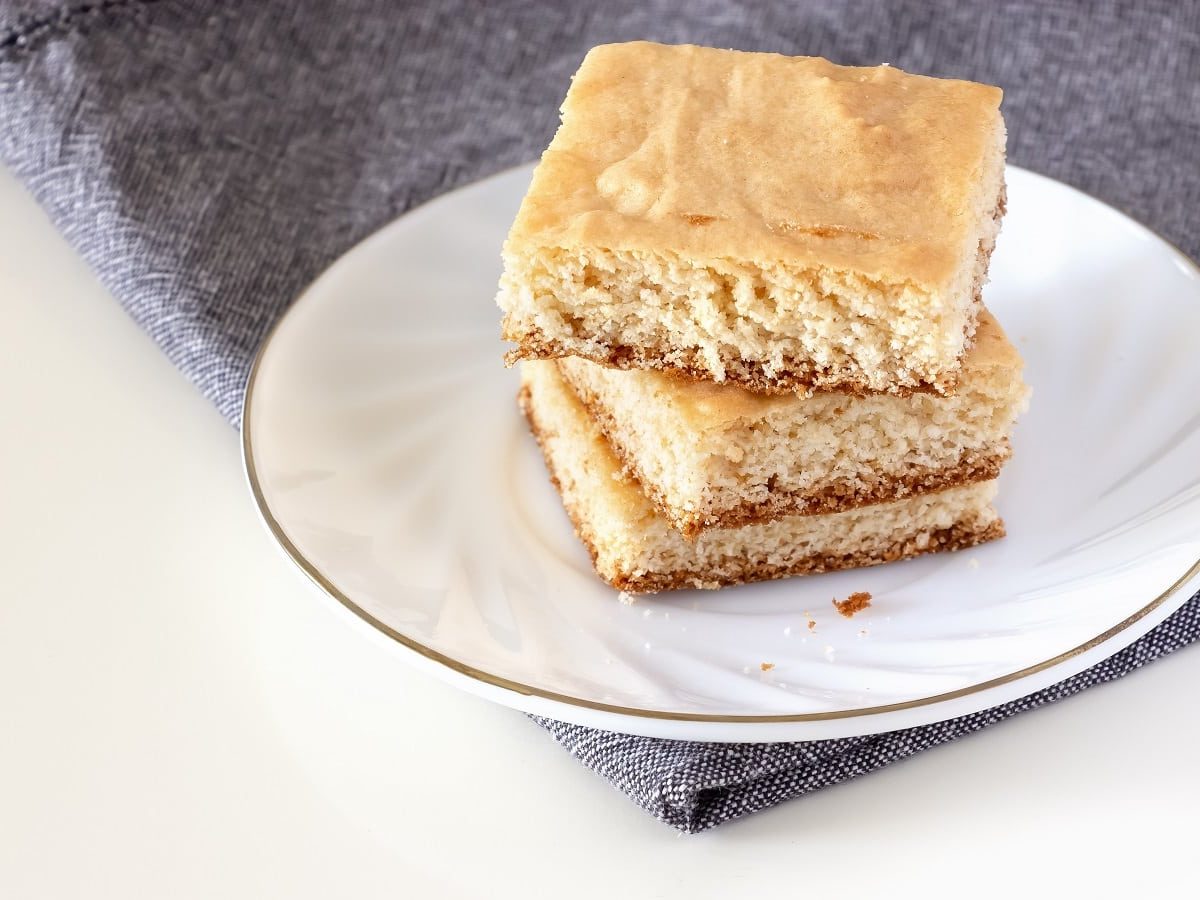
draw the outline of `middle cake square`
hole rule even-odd
[[[995,478],[1010,454],[1009,432],[1029,393],[1021,378],[1022,360],[996,321],[986,310],[981,314],[975,342],[964,358],[961,378],[953,396],[917,393],[907,397],[837,393],[767,395],[647,370],[614,370],[576,357],[557,360],[557,367],[607,437],[616,455],[670,524],[689,538],[710,527],[726,528],[771,520],[786,515],[829,513]]]

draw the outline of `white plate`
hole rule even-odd
[[[531,173],[524,167],[442,197],[386,227],[339,260],[299,299],[264,344],[247,388],[243,440],[248,477],[263,517],[285,551],[317,584],[427,668],[466,689],[524,710],[588,725],[657,736],[710,740],[799,740],[880,732],[950,718],[1034,692],[1105,658],[1142,635],[1187,599],[1200,581],[1200,271],[1148,230],[1085,194],[1017,168],[1009,171],[1009,210],[985,298],[1023,353],[1035,397],[1014,436],[1015,457],[1002,476],[999,503],[1010,537],[977,549],[869,569],[704,592],[664,594],[627,606],[592,573],[516,409],[517,374],[502,367],[495,294],[501,244]],[[875,595],[872,608],[849,621],[836,614],[830,600],[862,589]]]

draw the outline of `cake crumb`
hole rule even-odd
[[[621,591],[618,596],[620,603],[624,605],[634,605],[637,601],[637,596],[627,591]]]
[[[808,629],[811,633],[815,633],[817,623],[816,623],[815,619],[809,618],[807,624]]]
[[[785,637],[790,637],[792,634],[792,630],[791,626],[787,626],[783,628],[783,633]]]
[[[762,672],[768,672],[775,668],[775,664],[768,662],[761,662],[759,667]]]
[[[835,662],[835,657],[836,651],[834,647],[830,645],[826,645],[824,649],[824,656],[827,661],[831,663]]]
[[[649,608],[645,608],[643,611],[643,617],[648,617],[652,615],[652,610]]]
[[[849,595],[849,597],[840,601],[835,598],[832,602],[839,614],[847,618],[851,618],[857,613],[871,605],[872,595],[868,592],[856,592]]]
[[[968,566],[972,569],[979,569],[979,563],[978,558],[972,557],[968,559]]]

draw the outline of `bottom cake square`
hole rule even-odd
[[[524,361],[519,401],[577,533],[590,552],[598,576],[619,590],[641,593],[687,588],[711,589],[741,583],[879,564],[929,553],[959,549],[1001,537],[1005,527],[991,505],[997,486],[993,480],[825,515],[792,515],[741,527],[709,529],[689,542],[656,511],[635,480],[628,478],[600,430],[558,372],[552,361]]]

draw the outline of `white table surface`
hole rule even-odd
[[[1161,895],[1192,874],[1200,795],[1199,649],[1185,650],[1125,679],[871,775],[698,836],[680,837],[586,770],[521,715],[462,694],[412,670],[312,587],[272,546],[243,483],[235,433],[125,315],[9,174],[0,171],[0,289],[5,317],[1,347],[0,544],[5,579],[0,611],[0,897],[556,897],[1013,896]]]

